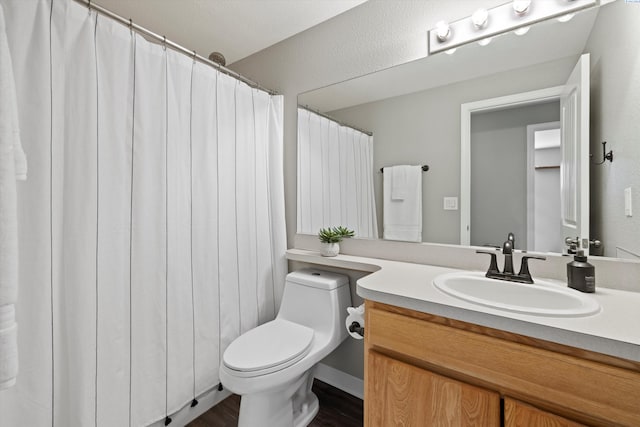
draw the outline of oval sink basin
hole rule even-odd
[[[540,316],[557,317],[579,317],[591,315],[599,312],[600,306],[596,299],[588,295],[564,286],[541,280],[535,279],[535,284],[524,284],[487,278],[481,272],[461,272],[441,275],[435,278],[433,283],[436,288],[447,294],[468,302],[501,310]]]

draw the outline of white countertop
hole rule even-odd
[[[317,252],[295,249],[289,249],[286,257],[291,260],[368,272],[372,273],[357,281],[357,294],[362,298],[519,334],[635,361],[640,363],[640,293],[604,288],[596,288],[596,292],[589,295],[596,299],[602,308],[599,313],[584,317],[545,317],[505,311],[473,304],[443,293],[432,284],[434,278],[440,274],[462,271],[457,269],[345,255],[334,257],[323,257]]]

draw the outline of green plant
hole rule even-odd
[[[345,227],[340,226],[338,227],[329,227],[320,229],[318,235],[319,240],[324,243],[339,243],[343,238],[352,237],[355,235],[354,231],[349,229]]]
[[[354,237],[355,233],[354,231],[342,226],[338,226],[333,229],[336,233],[340,234],[343,238],[347,238]]]
[[[329,227],[330,228],[321,228],[319,231],[318,236],[320,241],[324,243],[337,243],[341,241],[342,240],[342,236],[334,231],[335,230]]]

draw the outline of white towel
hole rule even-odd
[[[18,270],[17,202],[16,191],[16,178],[26,179],[26,160],[20,142],[17,106],[11,59],[7,40],[3,10],[0,6],[0,305],[12,304],[17,300]]]
[[[414,241],[418,242],[422,241],[422,169],[419,164],[418,166],[396,166],[384,168],[383,189],[383,217],[384,239],[391,240]],[[393,185],[392,181],[395,174],[392,170],[396,168],[403,168],[402,174],[406,180],[404,184],[406,191],[403,199],[394,199],[392,195],[393,191]]]
[[[15,320],[15,313],[14,306],[12,304],[0,306],[0,390],[13,386],[15,384],[18,371],[17,327]]]
[[[4,12],[0,5],[0,110],[1,114],[0,127],[2,127],[3,137],[7,137],[6,141],[0,141],[0,143],[5,143],[13,146],[13,153],[15,173],[15,178],[19,180],[25,180],[27,177],[27,160],[21,144],[19,129],[19,124],[16,92],[12,64],[6,31]]]
[[[391,200],[403,200],[408,197],[411,188],[413,183],[410,178],[412,172],[413,166],[403,165],[387,168],[390,175],[391,183]]]
[[[3,10],[0,5],[0,390],[13,386],[16,382],[18,370],[17,325],[15,321],[15,311],[13,303],[17,300],[18,288],[18,245],[16,179],[26,179],[27,170],[26,159],[20,143],[16,94],[12,65],[8,44]]]

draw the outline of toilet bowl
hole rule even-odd
[[[303,269],[287,275],[281,306],[275,319],[251,330],[236,338],[225,351],[220,368],[220,378],[223,386],[232,392],[241,395],[239,427],[273,426],[278,427],[306,427],[317,413],[319,408],[317,397],[311,391],[315,366],[348,336],[344,325],[351,299],[348,276],[314,269]]]

